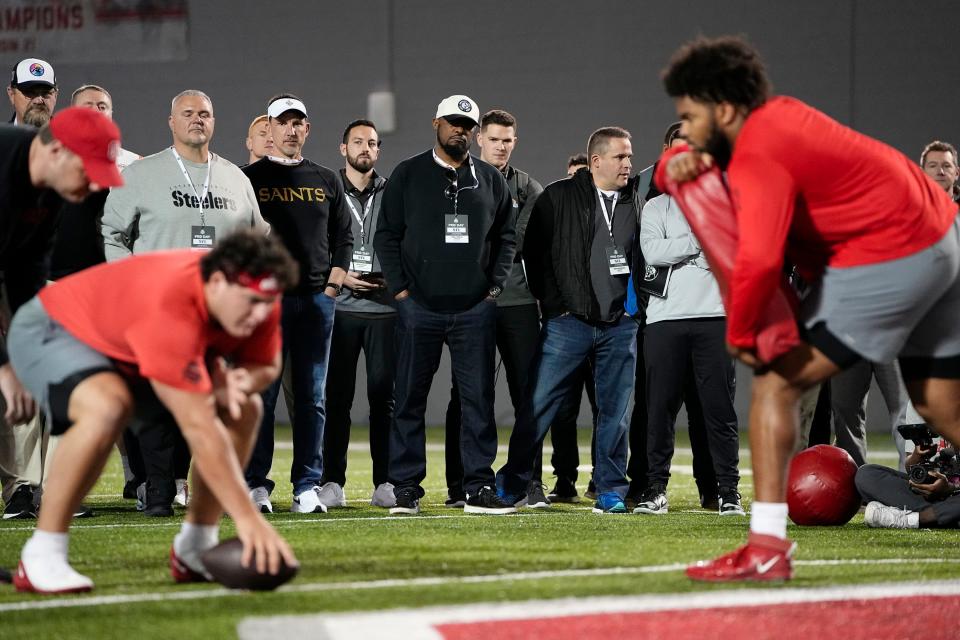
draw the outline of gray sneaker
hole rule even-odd
[[[913,529],[919,528],[919,513],[902,508],[892,506],[888,506],[876,501],[867,504],[864,515],[864,521],[870,527],[880,528]]]
[[[370,505],[383,508],[393,508],[396,504],[396,498],[394,494],[394,485],[388,482],[385,482],[376,487],[371,497]]]
[[[269,490],[262,486],[258,486],[251,490],[250,491],[250,496],[252,501],[260,512],[264,514],[269,513],[273,513],[273,507],[270,498]]]
[[[666,487],[663,485],[653,485],[646,490],[637,506],[634,508],[633,513],[638,514],[645,514],[660,515],[668,513],[668,502],[665,491]]]
[[[136,510],[141,512],[145,510],[146,506],[146,486],[145,482],[137,486],[136,492]]]
[[[334,482],[328,482],[319,487],[318,493],[320,502],[328,508],[342,507],[346,507],[347,505],[342,487]]]

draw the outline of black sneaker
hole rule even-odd
[[[37,517],[37,511],[34,505],[34,492],[32,487],[28,485],[20,485],[14,492],[6,506],[3,515],[3,519],[31,519]]]
[[[703,509],[710,511],[719,511],[720,504],[718,495],[700,494],[700,503]]]
[[[738,515],[742,516],[746,515],[741,502],[741,496],[735,489],[729,488],[721,488],[719,499],[719,515],[723,516]]]
[[[147,505],[143,512],[144,515],[150,517],[171,517],[175,514],[171,504],[158,503],[156,504]]]
[[[80,504],[74,512],[73,515],[74,518],[87,518],[96,516],[93,510],[89,505],[84,504]]]
[[[624,498],[623,502],[627,511],[632,513],[641,501],[643,496],[642,492],[640,493],[628,493]]]
[[[502,515],[517,512],[516,507],[501,500],[494,489],[488,486],[483,486],[475,495],[468,495],[464,509],[464,513],[479,514]]]
[[[578,503],[580,499],[574,483],[567,479],[558,477],[554,487],[547,497],[551,502],[560,503]]]
[[[395,489],[396,505],[390,509],[390,514],[394,515],[399,514],[412,515],[416,515],[420,513],[419,501],[420,497],[417,488],[413,487],[404,487]]]
[[[589,500],[596,500],[597,496],[596,486],[592,478],[589,482],[588,487],[583,496]]]
[[[129,500],[138,500],[137,489],[143,481],[135,478],[125,483],[123,490],[122,497]]]
[[[544,486],[538,481],[531,481],[528,487],[524,506],[535,509],[547,509],[551,507],[551,502],[544,493]]]
[[[466,502],[466,496],[461,489],[452,489],[448,489],[448,496],[444,504],[445,507],[454,508],[461,508],[465,506]]]

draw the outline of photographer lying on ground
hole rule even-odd
[[[913,440],[916,446],[905,461],[907,473],[875,464],[867,464],[858,469],[855,480],[859,492],[867,502],[864,519],[867,526],[885,528],[936,528],[956,527],[960,519],[960,472],[955,451],[950,445],[938,449],[936,435],[925,425],[903,425],[898,428],[905,439]]]

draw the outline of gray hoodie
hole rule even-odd
[[[655,267],[673,266],[665,299],[651,295],[646,311],[646,321],[648,325],[660,321],[698,318],[721,317],[725,315],[718,286],[700,247],[678,205],[669,195],[661,195],[648,201],[642,210],[640,244],[646,263]]]

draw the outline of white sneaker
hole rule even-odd
[[[396,504],[396,499],[394,493],[394,485],[388,482],[385,482],[376,487],[371,497],[370,505],[385,508],[393,508]]]
[[[176,487],[177,491],[174,500],[174,504],[185,507],[189,504],[189,485],[187,479],[176,479]]]
[[[46,555],[21,558],[17,571],[13,578],[13,583],[17,591],[45,594],[61,594],[86,592],[92,590],[93,584],[91,579],[76,572],[65,559],[54,555]]]
[[[253,503],[257,506],[260,513],[273,513],[273,508],[268,490],[263,485],[250,490],[250,496]]]
[[[327,509],[347,506],[343,490],[341,486],[334,482],[327,482],[320,487],[318,494],[321,502]]]
[[[327,507],[320,501],[319,494],[319,487],[315,486],[295,496],[291,508],[291,512],[298,513],[327,513]]]
[[[919,512],[910,511],[904,508],[888,506],[876,501],[871,501],[865,508],[864,521],[868,526],[878,528],[913,529],[919,528]]]

